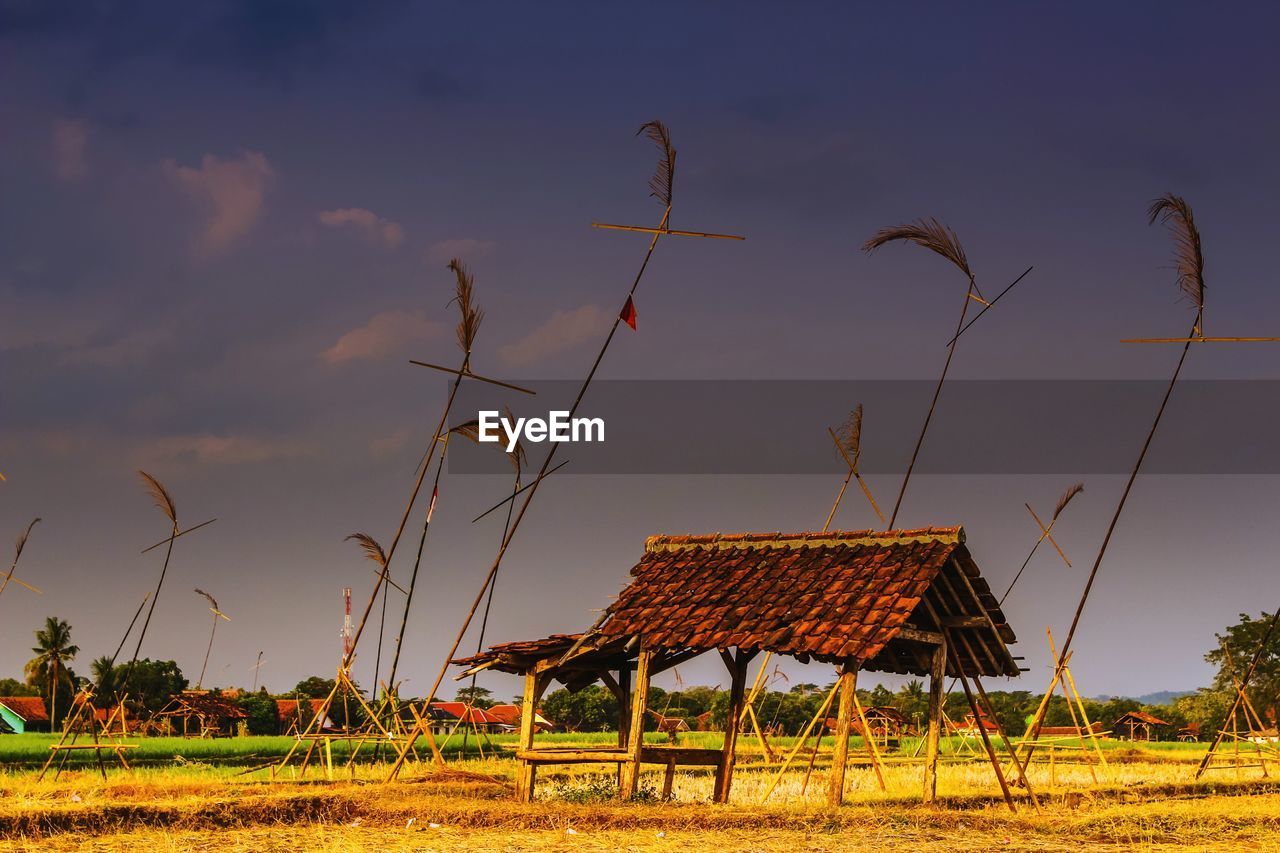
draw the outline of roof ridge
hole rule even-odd
[[[964,527],[958,525],[951,527],[932,527],[878,531],[873,530],[777,533],[747,533],[729,534],[719,533],[699,535],[656,535],[648,537],[645,544],[646,552],[666,552],[697,548],[713,548],[720,550],[739,548],[790,548],[847,546],[855,544],[884,544],[930,542],[965,543]]]

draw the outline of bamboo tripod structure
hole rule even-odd
[[[362,696],[357,686],[351,681],[349,669],[345,666],[338,669],[334,685],[306,727],[295,735],[294,742],[284,757],[270,765],[270,780],[275,781],[283,769],[287,767],[304,742],[308,744],[297,769],[297,778],[303,777],[316,750],[321,749],[327,779],[331,781],[334,777],[332,745],[336,740],[354,744],[345,766],[350,773],[354,774],[354,760],[360,748],[371,739],[393,744],[398,738],[382,722],[379,715]],[[333,705],[340,698],[344,708],[344,723],[342,732],[324,732],[324,724]],[[365,724],[354,730],[349,724],[352,703],[364,714]],[[428,741],[434,752],[435,743],[428,733]]]
[[[1239,750],[1239,738],[1236,726],[1237,716],[1242,707],[1249,707],[1246,689],[1263,656],[1280,620],[1280,608],[1276,609],[1249,666],[1239,680],[1233,679],[1237,688],[1235,698],[1227,715],[1227,720],[1234,736],[1231,737],[1237,754]],[[1208,751],[1198,767],[1194,778],[1199,779],[1210,767],[1211,762],[1228,735],[1225,730],[1219,730]],[[1266,773],[1265,763],[1262,770]],[[1237,758],[1236,767],[1240,767]]]
[[[656,143],[661,153],[656,173],[650,181],[651,194],[665,207],[658,228],[628,226],[622,229],[652,234],[649,245],[623,305],[601,347],[566,416],[571,419],[575,416],[597,372],[620,325],[625,322],[634,329],[635,321],[634,296],[661,237],[674,235],[682,236],[744,239],[733,235],[716,235],[700,232],[675,232],[670,229],[670,221],[676,152],[671,143],[667,129],[660,121],[650,121],[638,130]],[[450,663],[499,569],[507,551],[554,460],[559,444],[553,442],[538,473],[529,486],[524,500],[511,522],[510,527],[473,601],[434,681],[423,700],[423,706],[428,709],[445,677]],[[388,780],[396,778],[423,727],[417,724],[411,731],[390,771]]]
[[[123,701],[117,705],[103,727],[103,733],[110,741],[104,742],[99,736],[99,727],[92,703],[93,692],[85,687],[76,697],[76,709],[69,720],[64,721],[62,736],[58,743],[50,745],[50,754],[37,777],[37,781],[42,780],[56,759],[55,781],[59,778],[71,752],[93,750],[98,768],[104,781],[108,778],[102,752],[111,752],[127,772],[131,770],[126,757],[126,750],[136,748],[138,744],[126,744],[109,733],[118,713],[124,728]],[[86,714],[88,730],[93,743],[77,743]]]
[[[1060,751],[1079,751],[1095,785],[1100,784],[1095,768],[1094,755],[1098,764],[1106,768],[1107,761],[1099,739],[1093,728],[1070,667],[1071,651],[1063,658],[1059,658],[1051,631],[1046,625],[1046,631],[1054,673],[1036,712],[1036,717],[1042,719],[1054,694],[1060,690],[1065,701],[1079,745],[1073,746],[1062,743],[1063,738],[1041,739],[1039,729],[1028,729],[1027,735],[1016,744],[1024,763],[1028,767],[1036,747],[1043,745],[1049,750],[1049,760],[1052,784],[1056,783],[1055,771],[1057,762],[1056,753]]]

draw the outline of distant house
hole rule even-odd
[[[1099,721],[1094,721],[1088,727],[1066,726],[1042,726],[1039,732],[1040,737],[1066,737],[1073,738],[1082,736],[1106,737],[1108,733],[1104,731],[1103,723]]]
[[[273,700],[275,704],[277,725],[280,734],[292,734],[306,730],[324,705],[324,700],[317,698],[290,699],[278,698]],[[333,728],[332,721],[326,717],[321,723],[321,730]]]
[[[50,727],[50,719],[43,699],[37,696],[31,697],[25,696],[24,697],[0,697],[0,733],[15,733],[20,734],[30,731],[48,731]]]
[[[1183,742],[1198,742],[1201,737],[1201,724],[1198,722],[1192,722],[1179,729],[1176,735],[1178,741]]]
[[[517,731],[519,727],[521,711],[520,706],[513,704],[499,704],[484,710],[488,715],[499,720],[503,731]],[[539,712],[535,711],[535,731],[539,733],[552,731],[557,727],[554,723],[546,718]]]
[[[650,710],[647,712],[654,717],[656,722],[656,730],[666,735],[674,742],[678,734],[690,731],[690,727],[683,717],[667,716],[654,711]]]
[[[494,733],[502,731],[504,723],[502,719],[492,715],[484,709],[478,708],[459,701],[451,702],[434,702],[430,704],[429,713],[433,735],[447,735],[459,727],[460,720],[468,730],[474,729],[483,732]]]
[[[1119,737],[1134,741],[1149,741],[1157,739],[1155,729],[1166,726],[1171,724],[1141,711],[1129,711],[1116,720],[1113,726],[1113,730]]]
[[[234,735],[237,724],[248,715],[230,699],[212,691],[185,690],[172,697],[170,702],[147,721],[152,734],[207,738]]]

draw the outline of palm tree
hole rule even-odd
[[[103,697],[107,696],[114,691],[116,671],[113,658],[105,655],[92,661],[90,668],[93,678],[93,682],[96,694]]]
[[[56,725],[56,688],[63,683],[71,686],[71,676],[64,663],[75,658],[79,651],[78,646],[71,644],[71,627],[67,621],[47,616],[44,628],[36,631],[37,646],[31,649],[37,655],[26,664],[25,671],[29,681],[40,684],[42,688],[47,682],[50,705],[51,728]]]

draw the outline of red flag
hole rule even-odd
[[[626,302],[621,311],[619,318],[635,331],[637,328],[637,312],[632,297],[629,295]]]
[[[430,523],[435,507],[438,495],[438,487],[433,488],[433,492],[429,506],[426,522]]]

